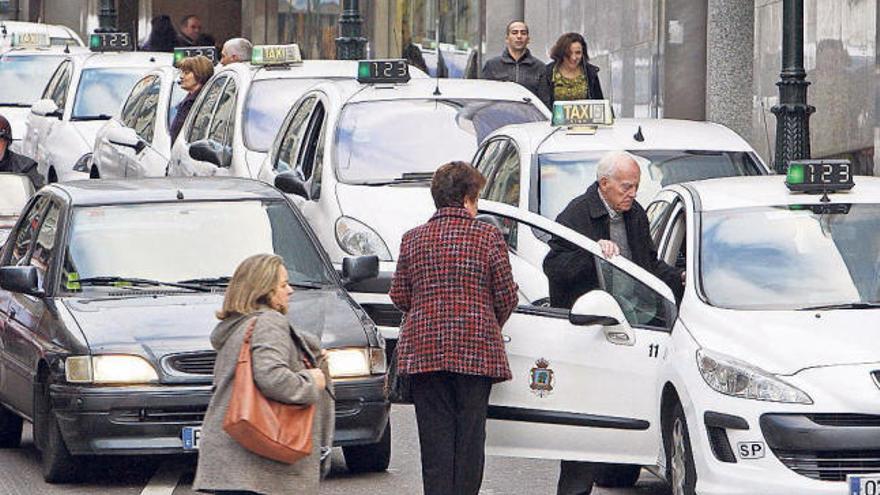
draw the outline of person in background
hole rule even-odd
[[[179,133],[194,102],[198,96],[205,83],[211,78],[214,72],[213,62],[206,57],[200,55],[195,57],[188,57],[183,59],[178,66],[180,73],[180,78],[178,83],[183,90],[187,91],[187,96],[182,100],[178,104],[175,116],[172,122],[170,130],[172,143],[175,141]]]
[[[506,46],[501,55],[488,60],[485,64],[482,71],[482,79],[516,82],[530,90],[533,94],[538,95],[541,77],[544,69],[542,61],[533,56],[527,47],[530,41],[529,28],[524,21],[515,20],[508,24],[505,39]]]
[[[561,35],[551,50],[552,61],[545,66],[540,82],[538,95],[551,111],[555,101],[581,100],[586,99],[600,100],[604,98],[600,82],[598,77],[599,67],[589,63],[587,44],[584,37],[577,33],[571,32]]]
[[[171,18],[166,15],[160,15],[154,17],[151,21],[151,31],[146,41],[140,48],[145,51],[166,52],[173,52],[177,42],[178,35],[174,28]]]
[[[200,46],[198,43],[202,30],[202,23],[199,17],[194,14],[189,14],[180,19],[179,27],[180,35],[178,41],[178,46]]]
[[[232,38],[224,43],[221,53],[220,64],[224,66],[236,62],[246,62],[251,60],[252,50],[253,47],[251,42],[244,38]]]
[[[44,185],[44,180],[38,171],[37,163],[33,160],[23,155],[17,154],[8,148],[12,142],[12,129],[10,123],[4,116],[0,115],[0,172],[27,175],[36,191]]]
[[[476,495],[480,490],[483,476],[488,399],[493,383],[512,379],[500,330],[516,306],[518,287],[513,280],[505,240],[497,228],[476,219],[478,195],[486,180],[475,168],[465,162],[450,162],[438,168],[431,181],[431,193],[437,210],[428,222],[404,234],[390,293],[391,299],[404,315],[397,350],[397,369],[400,374],[409,376],[420,441],[423,489],[425,495]]]

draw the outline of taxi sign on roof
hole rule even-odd
[[[357,78],[358,82],[367,84],[372,83],[405,83],[410,80],[409,67],[405,59],[391,59],[389,60],[364,60],[359,62]]]
[[[610,103],[608,100],[573,100],[571,101],[559,101],[555,102],[553,107],[552,124],[555,126],[588,126],[611,125],[613,121]]]
[[[824,193],[851,189],[854,185],[850,161],[846,160],[800,160],[790,162],[788,168],[786,176],[786,184],[789,190],[811,193]]]
[[[89,47],[91,51],[96,52],[119,51],[134,51],[134,46],[130,34],[126,32],[104,32],[100,33],[94,33],[89,36]]]
[[[255,65],[283,65],[300,64],[302,61],[300,50],[297,44],[291,44],[289,45],[259,45],[253,47],[252,54],[251,63]]]
[[[12,42],[12,46],[17,47],[26,47],[33,48],[50,46],[50,40],[48,34],[44,33],[13,33]]]
[[[174,60],[173,64],[176,68],[184,58],[199,56],[203,56],[209,59],[214,65],[218,62],[216,46],[200,46],[196,47],[174,47]]]

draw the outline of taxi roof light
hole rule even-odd
[[[195,46],[191,47],[174,47],[174,56],[173,65],[177,68],[184,58],[199,56],[203,56],[209,59],[214,64],[218,64],[217,49],[213,46]]]
[[[382,83],[393,84],[399,84],[408,82],[410,78],[409,66],[405,59],[387,59],[383,60],[365,60],[359,61],[357,69],[357,79],[359,83],[366,84]]]
[[[94,32],[89,37],[89,49],[94,52],[130,51],[135,50],[131,35],[127,32]]]
[[[253,47],[251,61],[253,65],[267,66],[280,65],[280,66],[302,64],[301,53],[298,44],[289,44],[287,45],[258,45]]]
[[[785,183],[790,191],[818,194],[824,194],[852,189],[854,185],[851,165],[849,160],[800,160],[790,162],[787,169]]]
[[[552,110],[552,125],[578,130],[583,127],[590,127],[594,128],[603,125],[613,125],[613,116],[609,100],[573,100],[571,101],[559,101],[555,102]]]
[[[14,47],[21,48],[45,48],[51,45],[49,37],[47,33],[24,32],[26,33],[13,33],[11,45]]]

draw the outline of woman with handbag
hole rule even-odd
[[[286,316],[289,296],[293,293],[282,258],[276,255],[262,254],[249,257],[237,267],[226,292],[222,309],[216,314],[221,321],[211,334],[211,342],[217,353],[214,374],[214,393],[203,422],[197,472],[193,487],[199,491],[234,494],[318,494],[322,446],[330,447],[333,433],[333,401],[328,389],[330,380],[317,337],[293,329]],[[283,455],[292,434],[297,434],[309,444],[292,456]],[[290,423],[282,414],[292,414],[300,431],[283,431]],[[252,399],[267,405],[256,412],[246,410]],[[252,372],[252,383],[240,379]],[[273,426],[281,431],[272,433],[263,431]],[[256,396],[242,402],[242,395]],[[236,366],[243,361],[251,366]]]

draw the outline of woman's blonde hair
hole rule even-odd
[[[271,254],[257,254],[249,257],[239,264],[234,273],[225,294],[222,309],[216,313],[217,318],[223,320],[234,316],[248,314],[268,305],[270,298],[278,285],[279,270],[283,266],[283,259],[279,256]]]

